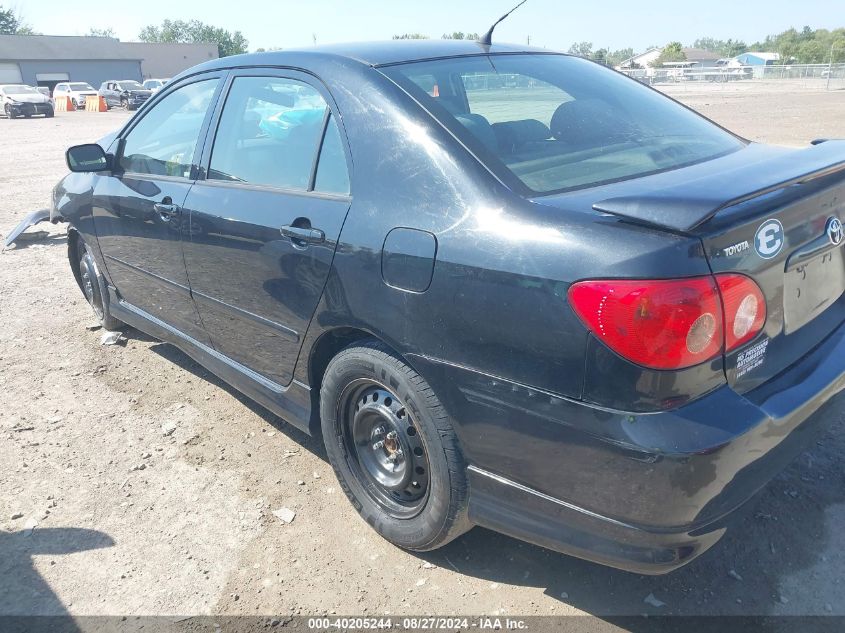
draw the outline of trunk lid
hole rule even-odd
[[[845,141],[827,141],[802,150],[788,150],[751,144],[745,149],[712,161],[674,171],[542,200],[544,204],[581,208],[591,194],[593,210],[669,232],[695,236],[701,240],[713,273],[736,272],[750,276],[761,288],[767,303],[767,318],[763,331],[756,338],[725,355],[725,376],[734,389],[743,394],[788,368],[824,341],[845,319],[845,252],[841,220],[845,219]]]
[[[845,253],[841,220],[845,217],[845,164],[840,163],[837,168],[823,167],[813,173],[740,199],[722,208],[690,232],[701,237],[713,273],[738,272],[749,276],[759,285],[766,299],[767,319],[763,332],[757,338],[726,355],[725,368],[728,381],[740,394],[754,388],[791,366],[816,347],[845,320]],[[801,173],[806,166],[797,156],[794,171]],[[840,155],[845,158],[844,143],[840,148]]]

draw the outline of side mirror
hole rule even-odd
[[[108,157],[100,145],[94,144],[83,144],[69,148],[66,153],[66,161],[69,168],[72,172],[97,172],[109,169],[109,162]]]

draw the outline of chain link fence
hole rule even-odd
[[[835,64],[797,64],[731,67],[702,67],[698,66],[667,68],[627,69],[620,71],[643,82],[651,84],[692,83],[705,82],[727,84],[733,82],[785,82],[794,87],[821,90],[845,90],[845,62]]]

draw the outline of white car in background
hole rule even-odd
[[[143,88],[150,90],[152,94],[154,94],[161,90],[170,80],[170,78],[166,78],[162,79],[151,78],[144,81],[143,84]]]
[[[54,107],[50,99],[33,87],[21,84],[0,85],[0,111],[9,119],[20,117],[29,118],[34,115],[42,115],[47,118],[54,117]]]
[[[98,94],[96,89],[86,82],[63,82],[56,85],[53,91],[53,99],[66,97],[70,97],[75,108],[80,109],[85,107],[87,97],[97,97]]]

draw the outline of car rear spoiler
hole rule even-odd
[[[678,184],[639,195],[610,198],[593,204],[594,210],[626,218],[641,223],[678,232],[689,232],[708,220],[723,209],[789,186],[824,177],[845,169],[845,140],[817,142],[809,148],[774,155],[722,170],[716,170],[692,180],[682,180]]]

